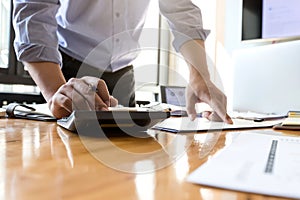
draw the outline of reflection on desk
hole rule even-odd
[[[99,139],[88,138],[84,143],[82,138],[75,134],[58,127],[55,122],[41,122],[18,119],[0,119],[0,199],[132,199],[240,199],[264,199],[264,196],[200,186],[189,183],[185,180],[187,175],[204,163],[213,155],[230,143],[226,138],[226,132],[214,132],[197,134],[193,133],[183,135],[151,130],[148,138],[137,138],[128,136]],[[119,157],[126,152],[128,157]],[[270,197],[269,200],[282,199]],[[88,149],[94,151],[89,153]]]

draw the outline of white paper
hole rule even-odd
[[[269,135],[263,134],[259,132],[240,133],[229,146],[225,148],[188,176],[187,180],[194,183],[216,187],[254,193],[292,198],[300,198],[300,192],[299,188],[300,184],[300,137],[293,137]]]
[[[165,120],[155,125],[153,128],[156,129],[173,132],[190,132],[199,131],[218,130],[235,129],[250,128],[271,127],[282,122],[284,120],[276,120],[259,122],[255,122],[252,120],[237,119],[233,119],[234,124],[228,124],[221,122],[215,122],[208,120],[205,118],[197,118],[193,121],[192,121],[187,117],[173,118],[173,117]]]
[[[0,108],[0,117],[2,117],[6,115],[6,110],[4,108]]]

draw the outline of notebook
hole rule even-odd
[[[288,113],[288,117],[284,119],[282,123],[277,125],[272,128],[276,129],[291,130],[295,130],[300,131],[300,111],[289,111]]]

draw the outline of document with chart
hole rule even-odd
[[[187,181],[198,184],[222,188],[253,193],[300,199],[300,192],[299,188],[300,184],[300,137],[265,134],[257,131],[253,132],[244,132],[239,134],[233,139],[231,144],[226,147],[188,176]]]

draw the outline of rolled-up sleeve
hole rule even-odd
[[[194,39],[200,39],[205,40],[211,31],[203,29],[201,10],[196,6],[189,0],[160,0],[159,2],[161,14],[166,17],[171,28],[174,36],[173,46],[177,52],[180,48],[186,41]]]
[[[61,64],[61,56],[58,50],[57,24],[56,19],[56,14],[58,10],[59,6],[59,0],[13,0],[13,23],[15,34],[14,46],[17,58],[21,61],[32,62],[40,62],[45,61],[57,63]]]

